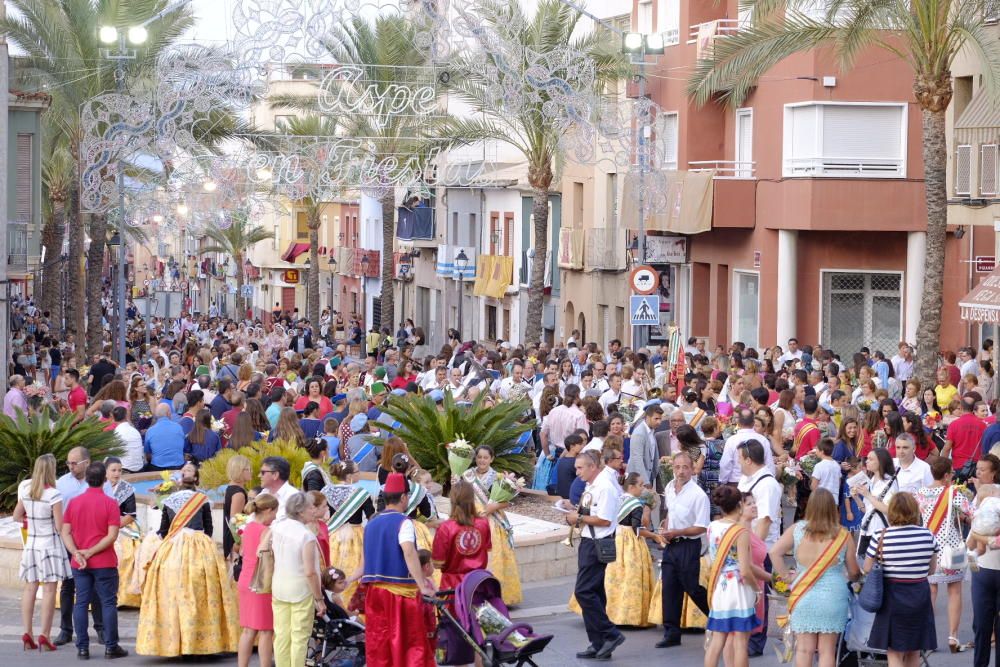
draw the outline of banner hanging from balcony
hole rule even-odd
[[[559,268],[575,270],[582,270],[584,267],[584,251],[585,241],[584,230],[580,228],[561,227],[559,239],[560,248],[558,258],[558,264]]]
[[[646,178],[657,178],[665,182],[664,194],[667,206],[658,206],[649,202],[646,213],[646,230],[690,234],[695,234],[709,231],[712,226],[714,183],[714,171],[696,172],[665,170],[655,174],[647,174]],[[621,216],[621,228],[639,229],[639,202],[633,191],[639,187],[640,174],[631,174],[625,179]]]
[[[508,287],[512,284],[513,276],[513,258],[508,256],[480,255],[473,292],[474,296],[487,296],[498,299],[503,298]]]

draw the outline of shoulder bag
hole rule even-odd
[[[957,546],[944,545],[941,550],[940,564],[942,568],[953,570],[961,570],[966,567],[968,558],[966,546],[964,542]],[[950,485],[945,491],[952,496],[947,499],[948,503],[948,523],[954,517],[956,527],[960,536],[962,531],[958,516],[954,511],[955,492]]]
[[[868,514],[861,524],[860,529],[861,535],[858,541],[858,548],[856,553],[859,559],[863,559],[865,554],[871,541],[871,536],[864,533],[866,533],[871,522],[876,514],[881,515],[884,526],[888,526],[888,522],[883,514],[878,510],[873,508],[872,512]],[[882,502],[896,481],[899,473],[899,468],[897,468],[890,480],[878,497],[878,501]]]
[[[588,526],[594,543],[598,562],[605,564],[613,563],[617,560],[617,556],[615,538],[614,534],[608,537],[600,538],[596,538],[596,534],[593,526]]]
[[[257,560],[249,587],[252,592],[259,594],[270,594],[272,590],[272,583],[275,564],[270,531],[268,530],[266,534],[262,536],[261,543],[257,553]]]
[[[876,613],[882,608],[884,588],[883,555],[883,548],[887,530],[885,528],[881,534],[874,565],[865,578],[864,583],[858,596],[858,603],[862,609],[871,613]]]

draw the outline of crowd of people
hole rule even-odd
[[[830,664],[854,607],[851,584],[877,564],[886,586],[867,644],[901,666],[938,647],[932,605],[947,604],[949,651],[972,650],[975,667],[989,663],[1000,582],[996,532],[973,531],[974,518],[994,511],[1000,461],[991,451],[1000,439],[990,345],[943,354],[933,387],[915,378],[913,349],[903,342],[893,356],[863,349],[844,359],[835,351],[787,340],[787,348],[749,349],[739,343],[710,351],[696,338],[674,350],[668,343],[632,350],[615,339],[603,347],[572,335],[561,345],[465,341],[451,329],[448,344],[428,355],[422,330],[406,320],[396,332],[340,327],[329,313],[318,326],[279,310],[266,320],[233,321],[212,313],[144,324],[133,311],[125,366],[115,363],[110,347],[87,359],[72,333],[60,336],[46,315],[28,303],[16,306],[10,386],[2,406],[6,415],[68,414],[103,421],[118,437],[121,455],[98,463],[80,446],[61,461],[44,455],[19,488],[15,518],[28,527],[22,567],[25,647],[51,649],[74,640],[80,657],[89,656],[88,610],[107,657],[120,657],[115,607],[139,606],[138,654],[166,656],[235,652],[242,667],[256,650],[262,664],[303,665],[315,618],[334,608],[366,619],[368,665],[435,664],[434,616],[423,598],[456,586],[469,571],[488,568],[500,582],[504,603],[516,606],[523,598],[508,504],[489,499],[497,475],[490,447],[476,447],[473,466],[451,480],[447,515],[438,512],[441,488],[382,419],[384,403],[412,393],[440,403],[448,392],[467,405],[484,393],[492,402],[521,401],[536,421],[534,489],[557,496],[578,546],[578,575],[569,607],[582,615],[589,644],[578,658],[608,659],[625,639],[618,627],[662,625],[661,649],[679,645],[687,628],[707,630],[705,665],[741,665],[764,652],[772,606],[786,606],[798,664]],[[251,460],[239,454],[228,456],[221,525],[212,519],[212,491],[200,484],[199,466],[226,451],[277,441],[294,443],[308,452],[308,462],[293,475],[289,459],[263,458],[256,488]],[[135,490],[122,474],[171,470],[176,487],[162,499],[159,529],[138,526]],[[972,569],[973,643],[959,634],[968,569]],[[42,587],[41,636],[32,634],[37,588]],[[61,615],[59,634],[50,641],[58,582]],[[230,528],[239,516],[252,517],[238,533]],[[378,482],[374,493],[361,477]]]

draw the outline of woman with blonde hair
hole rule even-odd
[[[326,498],[331,518],[327,521],[330,537],[330,561],[345,572],[354,573],[362,561],[363,551],[363,521],[375,514],[375,506],[369,493],[364,488],[357,485],[359,470],[357,464],[350,460],[332,462],[329,467],[331,481],[321,491]],[[345,599],[349,600],[358,584],[351,582],[344,594]]]
[[[223,507],[223,516],[228,526],[233,517],[244,512],[249,497],[246,487],[253,477],[251,461],[245,456],[238,454],[229,459],[226,468],[228,483],[225,491]],[[232,533],[227,529],[223,534],[223,553],[227,559],[233,554],[235,543]],[[241,552],[237,548],[237,553]]]
[[[20,562],[19,578],[24,584],[21,602],[21,609],[24,632],[22,639],[24,649],[56,650],[54,645],[49,641],[55,605],[57,583],[72,576],[66,549],[59,536],[62,528],[63,504],[61,495],[56,488],[56,459],[51,453],[40,455],[35,461],[31,478],[20,483],[17,490],[17,502],[12,518],[15,523],[27,522],[27,535]],[[40,583],[43,589],[41,620],[42,632],[35,643],[32,624],[37,591]]]
[[[240,391],[245,391],[248,386],[250,385],[253,372],[253,367],[248,363],[243,363],[239,368],[237,377],[236,388]]]

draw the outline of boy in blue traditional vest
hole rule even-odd
[[[421,595],[433,595],[435,591],[433,581],[425,575],[420,563],[412,521],[404,513],[408,503],[408,483],[402,474],[390,473],[383,490],[386,508],[369,522],[364,532],[364,557],[362,583],[368,585],[365,602],[366,626],[366,656],[369,667],[435,667],[434,642],[429,640]]]

